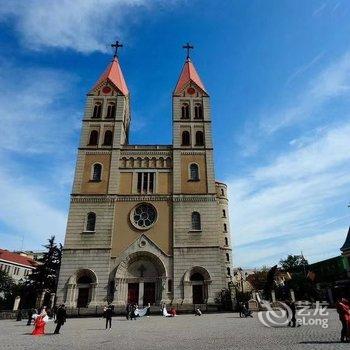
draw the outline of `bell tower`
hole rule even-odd
[[[131,119],[130,114],[130,95],[119,63],[118,54],[118,49],[122,46],[118,41],[110,46],[115,47],[115,53],[113,59],[87,95],[87,98],[82,127],[75,177],[73,187],[73,194],[117,194],[119,186],[119,176],[118,165],[121,148],[128,143],[129,137],[129,128]],[[99,171],[102,176],[94,178],[94,164],[100,164],[101,168]]]
[[[226,281],[222,271],[222,264],[223,255],[221,250],[219,233],[221,229],[218,219],[219,211],[214,173],[210,104],[209,95],[190,57],[190,51],[194,47],[187,43],[183,48],[187,50],[187,55],[172,97],[173,105],[173,238],[175,301],[182,299],[185,304],[199,303],[205,301],[212,304],[218,289],[226,285]],[[201,281],[195,281],[191,279],[200,277]],[[176,292],[183,289],[183,296]],[[210,271],[210,275],[205,273],[202,271]],[[202,289],[196,287],[202,283]]]

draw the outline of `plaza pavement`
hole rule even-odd
[[[132,321],[128,321],[121,317],[113,317],[112,330],[104,330],[104,319],[92,318],[68,319],[66,324],[62,327],[60,335],[52,335],[55,325],[52,321],[46,327],[47,335],[40,337],[34,337],[29,334],[33,327],[25,325],[26,321],[0,320],[0,349],[63,349],[67,350],[74,349],[142,349],[146,350],[163,349],[278,349],[350,349],[350,344],[342,344],[338,342],[340,325],[337,314],[334,310],[330,310],[328,318],[328,328],[324,329],[320,326],[303,326],[296,328],[283,327],[275,328],[267,328],[260,323],[255,312],[254,318],[240,319],[237,313],[209,314],[198,317],[191,315],[180,315],[174,318],[164,318],[160,316],[153,316]]]

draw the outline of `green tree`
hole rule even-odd
[[[55,241],[55,236],[51,236],[48,240],[48,244],[44,245],[47,251],[43,254],[43,258],[39,260],[39,263],[36,269],[29,276],[27,284],[33,288],[39,293],[46,291],[52,293],[56,292],[59,272],[61,263],[62,251],[62,244],[57,245]]]
[[[11,303],[13,303],[13,292],[15,285],[14,281],[7,273],[7,272],[0,270],[0,309],[7,309],[12,307]]]
[[[301,255],[288,255],[286,259],[282,259],[280,260],[280,264],[283,270],[290,272],[306,272],[308,268],[308,261]]]

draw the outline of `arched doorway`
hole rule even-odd
[[[85,308],[91,306],[95,301],[95,297],[97,282],[97,276],[92,270],[88,269],[81,269],[69,278],[67,285],[67,292],[66,303],[71,307]]]
[[[123,305],[126,303],[135,303],[139,305],[146,305],[149,303],[152,305],[156,305],[160,304],[163,297],[163,291],[165,287],[166,279],[166,271],[163,262],[154,254],[147,252],[136,252],[128,257],[117,266],[115,277],[116,287],[115,298],[117,304]]]
[[[200,266],[196,266],[186,271],[183,278],[184,294],[184,303],[199,304],[204,304],[212,301],[213,299],[210,290],[210,286],[212,282],[211,278],[207,270]]]

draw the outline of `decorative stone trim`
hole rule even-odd
[[[173,196],[173,201],[176,202],[215,202],[216,200],[216,199],[215,195],[197,195],[199,196],[193,195],[181,195],[179,196]]]

